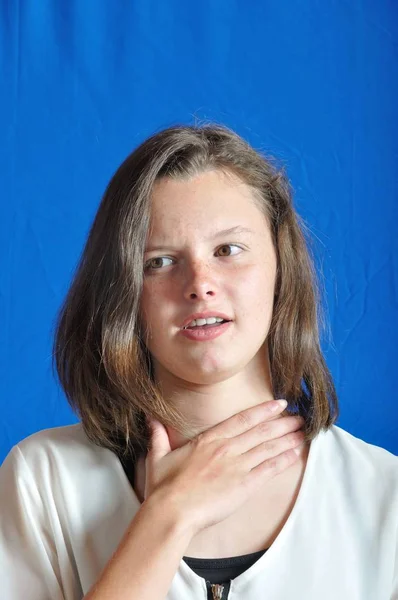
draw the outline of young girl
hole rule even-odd
[[[284,175],[235,133],[221,126],[172,127],[149,138],[129,156],[114,175],[104,195],[56,327],[53,355],[60,382],[81,423],[38,432],[13,447],[0,470],[0,576],[3,599],[12,600],[164,600],[225,599],[398,600],[398,458],[381,448],[366,443],[335,425],[339,407],[332,379],[319,347],[320,303],[315,273],[305,240],[303,224],[293,208],[290,187]]]

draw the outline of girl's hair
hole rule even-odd
[[[179,411],[164,400],[154,379],[150,354],[146,347],[139,314],[140,299],[143,281],[143,257],[150,220],[151,194],[155,182],[164,177],[182,180],[210,170],[217,170],[237,176],[249,186],[270,227],[277,256],[277,270],[273,315],[267,340],[274,396],[288,400],[288,410],[302,415],[305,419],[306,441],[312,440],[320,431],[331,427],[339,415],[338,401],[332,378],[320,349],[319,332],[325,325],[316,273],[306,242],[307,228],[293,207],[291,187],[283,171],[273,166],[273,160],[264,156],[234,132],[223,126],[207,124],[198,126],[174,126],[153,135],[132,152],[117,170],[108,185],[91,228],[66,298],[59,312],[55,326],[53,357],[59,379],[70,404],[79,416],[87,436],[95,443],[122,454],[147,450],[149,438],[146,417],[151,416],[193,438],[192,426]]]

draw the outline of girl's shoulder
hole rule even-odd
[[[345,489],[357,490],[358,494],[363,493],[371,493],[373,497],[380,495],[390,497],[394,495],[398,498],[398,456],[384,448],[370,443],[356,436],[339,426],[333,425],[330,429],[319,434],[316,465],[317,477],[330,481],[331,479],[340,482]]]
[[[383,447],[368,442],[337,425],[333,425],[330,430],[329,435],[329,449],[338,449],[348,458],[354,463],[358,461],[365,461],[371,464],[376,463],[380,466],[395,469],[398,465],[398,456],[397,456]]]
[[[19,442],[12,448],[4,461],[1,470],[13,471],[15,478],[22,477],[31,477],[38,483],[44,479],[50,480],[68,478],[72,475],[75,480],[83,481],[90,472],[112,469],[118,460],[117,456],[107,448],[101,447],[90,441],[85,432],[81,423],[45,429],[30,435]]]

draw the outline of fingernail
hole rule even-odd
[[[275,404],[271,407],[271,410],[276,411],[280,409],[281,408],[286,408],[287,404],[288,404],[286,400],[277,400]]]

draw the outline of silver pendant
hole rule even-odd
[[[224,586],[219,584],[211,584],[211,587],[213,595],[213,600],[222,600],[223,596],[223,594]]]

